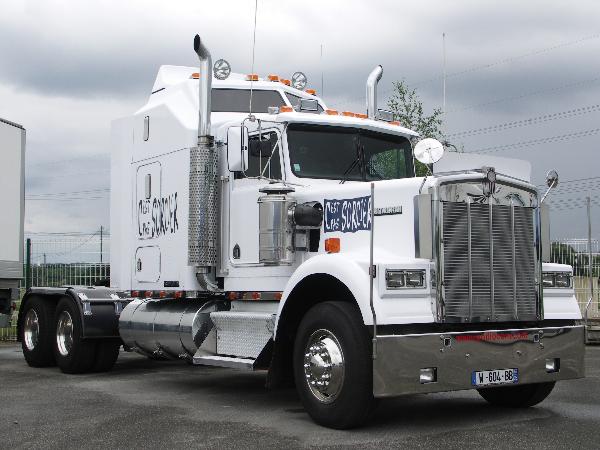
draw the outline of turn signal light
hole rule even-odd
[[[324,112],[328,115],[337,115],[339,114],[337,110],[331,109],[324,110],[326,111]]]
[[[279,80],[279,76],[277,75],[273,75],[271,74],[267,77],[269,81],[274,82],[278,82]]]
[[[258,75],[256,74],[247,74],[246,76],[246,80],[249,81],[258,81]]]
[[[135,290],[133,291],[131,291],[131,297],[139,297],[140,294],[139,291]]]
[[[285,105],[279,108],[279,112],[283,113],[284,112],[293,112],[293,107]]]
[[[147,298],[152,298],[153,292],[154,291],[145,291],[144,295],[146,299]]]
[[[184,295],[184,291],[176,291],[174,294],[174,298],[179,299],[179,298],[183,298]]]
[[[341,249],[341,245],[340,238],[329,238],[325,239],[325,251],[328,253],[339,253]]]
[[[280,301],[282,298],[282,292],[277,292],[274,294],[274,298],[276,301]]]
[[[317,94],[315,89],[306,89],[305,92],[311,95],[317,96],[315,95]]]
[[[260,300],[261,298],[261,293],[259,292],[252,292],[251,295],[251,299],[254,300]]]

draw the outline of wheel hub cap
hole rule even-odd
[[[73,324],[72,319],[68,311],[62,311],[58,319],[57,324],[57,332],[56,336],[57,342],[57,346],[59,351],[62,356],[68,356],[71,351],[73,343]]]
[[[345,367],[344,366],[344,359],[341,347],[335,336],[329,330],[318,330],[311,335],[307,344],[304,355],[304,372],[307,383],[313,395],[322,402],[327,403],[333,402],[340,393],[343,383]]]
[[[39,326],[38,315],[34,309],[30,309],[26,314],[24,324],[24,342],[27,349],[31,351],[37,346],[39,334]]]

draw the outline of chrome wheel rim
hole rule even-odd
[[[32,351],[37,345],[39,337],[39,322],[37,312],[33,309],[29,309],[26,314],[23,327],[24,333],[24,342],[27,350]]]
[[[56,335],[57,345],[59,353],[63,356],[68,356],[72,348],[73,342],[73,322],[71,316],[68,311],[62,311],[58,318],[57,325],[57,331]]]
[[[341,346],[334,334],[325,329],[321,329],[314,332],[310,337],[306,346],[304,354],[304,373],[307,384],[313,396],[323,403],[331,403],[338,397],[343,385],[345,370],[344,358]]]

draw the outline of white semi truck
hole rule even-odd
[[[3,204],[3,210],[0,214],[0,328],[8,327],[13,309],[13,303],[19,298],[19,288],[23,272],[23,236],[24,214],[24,193],[25,189],[24,180],[25,152],[26,130],[20,125],[0,118],[0,194]]]
[[[197,35],[194,44],[201,68],[161,66],[148,102],[134,114],[112,123],[111,200],[111,288],[88,287],[36,288],[29,290],[20,308],[19,333],[26,361],[33,366],[57,365],[68,374],[111,369],[121,346],[155,359],[180,359],[194,365],[268,371],[268,387],[294,382],[307,413],[325,427],[348,428],[362,424],[381,397],[476,388],[489,403],[517,407],[531,406],[546,398],[556,381],[584,376],[583,326],[572,286],[570,266],[543,263],[549,244],[545,209],[526,162],[446,153],[438,142],[426,139],[412,147],[417,135],[376,108],[377,83],[383,72],[379,65],[367,79],[367,114],[332,111],[312,90],[304,90],[302,73],[291,82],[276,76],[235,75],[223,59],[212,65],[210,54]],[[436,162],[432,175],[415,177],[414,156],[426,163]]]

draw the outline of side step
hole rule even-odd
[[[239,358],[224,356],[210,355],[212,356],[194,356],[193,360],[193,364],[211,366],[232,368],[241,370],[254,371],[254,364],[256,360],[251,358]]]

